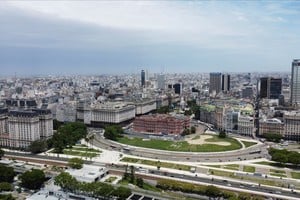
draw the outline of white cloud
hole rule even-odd
[[[5,3],[10,6],[16,7],[32,14],[45,16],[52,18],[76,21],[86,23],[97,26],[136,32],[148,40],[154,43],[174,43],[198,46],[202,48],[235,49],[254,49],[265,45],[263,41],[266,37],[277,34],[269,23],[280,23],[288,21],[281,15],[288,14],[295,14],[296,12],[290,9],[283,8],[280,4],[272,3],[262,6],[258,3],[254,2],[248,2],[244,4],[236,4],[229,2],[207,2],[159,1],[84,1],[9,1]]]

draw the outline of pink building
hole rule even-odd
[[[157,133],[176,134],[181,134],[184,130],[185,128],[189,128],[190,124],[190,119],[187,117],[175,117],[165,114],[157,114],[153,115],[146,115],[135,118],[134,122],[133,123],[133,130],[137,132]]]

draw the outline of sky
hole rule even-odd
[[[294,1],[131,1],[10,1],[0,0],[0,75],[57,75],[80,74],[84,75],[101,74],[139,73],[141,69],[146,69],[151,72],[159,73],[230,72],[264,72],[291,71],[291,60],[300,58],[300,2]]]

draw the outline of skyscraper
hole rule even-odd
[[[209,93],[211,94],[213,93],[218,94],[221,90],[221,77],[222,79],[221,73],[210,73],[210,78]]]
[[[182,91],[182,83],[177,83],[173,85],[174,90],[175,94],[177,94],[181,95]]]
[[[260,98],[277,99],[278,99],[281,94],[282,90],[282,80],[281,78],[263,77],[261,78],[260,79]]]
[[[145,72],[143,69],[141,72],[141,86],[144,87],[145,87]]]
[[[160,89],[165,89],[165,75],[163,74],[159,74],[157,77],[157,87]]]
[[[228,74],[222,74],[222,83],[221,88],[222,86],[222,91],[227,92],[230,90],[230,75]]]
[[[292,63],[292,71],[291,80],[291,84],[290,88],[291,96],[290,100],[292,105],[299,104],[300,102],[300,59],[294,59]]]

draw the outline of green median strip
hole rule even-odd
[[[292,178],[296,179],[300,179],[300,172],[291,172],[291,174]]]
[[[255,171],[255,167],[251,166],[243,166],[243,171],[245,172],[254,173]]]
[[[180,170],[189,171],[191,170],[191,166],[180,164],[165,162],[156,161],[140,159],[133,158],[127,157],[125,157],[121,159],[122,162],[126,162],[142,164],[146,165],[157,166],[167,168],[177,169]]]

